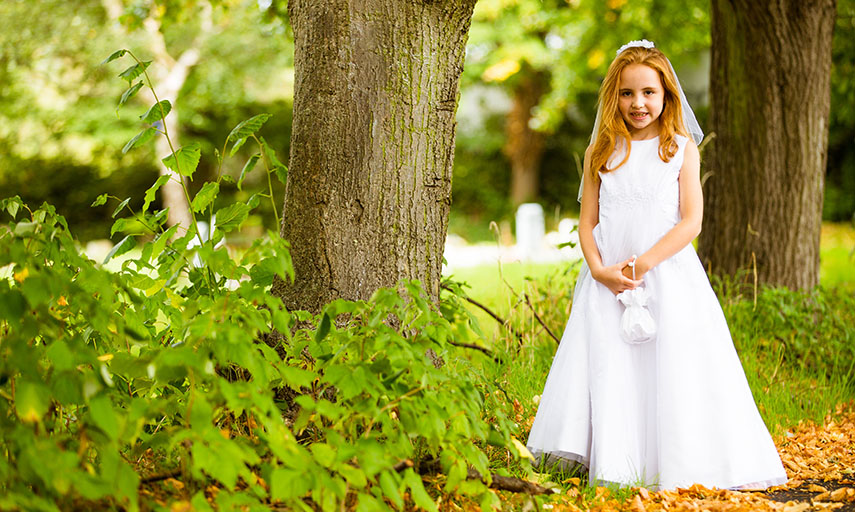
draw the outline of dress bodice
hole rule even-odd
[[[659,138],[637,141],[632,141],[628,160],[618,168],[608,173],[600,173],[599,202],[599,222],[594,235],[604,263],[610,265],[628,258],[635,254],[640,255],[651,247],[681,219],[679,203],[679,174],[682,166],[687,138],[679,135],[675,138],[679,149],[667,163],[659,157]],[[609,166],[617,165],[624,157],[624,149],[620,146],[609,159]]]

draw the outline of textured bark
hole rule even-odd
[[[335,298],[366,299],[379,287],[394,286],[401,278],[419,278],[432,298],[438,298],[441,264],[451,197],[451,179],[459,76],[462,70],[467,35],[475,0],[290,0],[288,7],[295,38],[295,95],[289,171],[281,233],[290,242],[296,278],[293,285],[277,280],[273,290],[289,307],[316,311]]]
[[[532,117],[532,110],[539,102],[546,89],[546,78],[544,73],[529,70],[521,79],[514,89],[513,104],[506,120],[506,135],[507,139],[504,150],[511,164],[511,176],[510,197],[512,204],[517,205],[536,200],[539,194],[539,171],[545,144],[545,137],[543,133],[532,129],[529,124]]]
[[[705,216],[698,248],[705,265],[717,274],[733,275],[755,267],[760,283],[807,289],[819,283],[819,245],[830,95],[831,42],[836,10],[835,0],[712,0],[711,127],[716,136],[705,152],[705,171],[712,172],[705,186]]]

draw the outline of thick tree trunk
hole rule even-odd
[[[545,144],[544,134],[531,128],[529,124],[532,117],[532,110],[539,102],[546,89],[546,76],[541,72],[533,71],[529,69],[514,89],[513,104],[506,120],[506,142],[504,150],[511,164],[511,176],[510,197],[512,204],[516,205],[536,200],[539,194],[539,171]]]
[[[294,285],[276,281],[273,292],[282,297],[288,307],[316,311],[334,298],[367,299],[378,287],[393,286],[402,278],[419,278],[432,298],[438,298],[441,266],[451,195],[451,179],[459,76],[462,70],[467,35],[475,0],[290,0],[288,7],[295,38],[295,96],[289,172],[281,231],[284,238],[290,241],[296,277]]]
[[[712,0],[711,127],[716,136],[705,153],[705,171],[712,173],[705,185],[705,212],[699,248],[703,261],[713,273],[731,275],[755,268],[759,282],[796,288],[810,288],[818,283],[819,247],[830,94],[831,41],[836,11],[835,0]]]

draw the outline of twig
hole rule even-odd
[[[473,299],[467,296],[463,295],[462,298],[468,302],[480,308],[502,325],[521,342],[524,340],[522,334],[515,330],[510,324],[484,305]],[[444,284],[440,286],[447,291],[455,292],[451,288]]]
[[[494,489],[503,490],[512,492],[534,494],[546,494],[555,492],[549,489],[532,482],[513,477],[502,476],[491,472],[490,476],[491,480],[489,487]],[[441,466],[438,459],[429,459],[420,462],[418,469],[418,473],[422,475],[436,474],[441,472]],[[485,479],[475,468],[469,467],[467,471],[467,480],[479,480],[483,482]],[[401,461],[392,468],[399,472],[415,465],[410,459],[406,459]]]
[[[547,332],[556,342],[556,343],[560,344],[560,340],[551,330],[545,323],[535,309],[528,295],[529,294],[524,294],[526,302],[534,315],[536,319],[544,328]]]
[[[140,483],[145,484],[152,483],[168,479],[177,477],[181,475],[181,469],[176,469],[163,473],[149,476],[141,479]]]
[[[465,348],[468,348],[480,351],[487,355],[498,359],[495,355],[494,357],[491,350],[485,347],[479,345],[467,343],[460,342],[456,342],[452,340],[448,340],[448,343],[454,346]]]

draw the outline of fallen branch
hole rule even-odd
[[[460,297],[484,311],[504,327],[517,338],[520,342],[524,341],[523,335],[515,329],[506,321],[500,317],[486,306],[475,300],[467,296],[464,295]],[[440,286],[447,291],[455,292],[451,288],[444,284]]]
[[[560,340],[551,330],[545,323],[539,315],[532,304],[528,294],[524,294],[526,302],[534,315],[536,319],[544,328],[547,332],[556,342],[556,343],[560,344]]]
[[[180,469],[177,469],[166,472],[149,476],[141,479],[140,482],[142,484],[147,484],[178,477],[182,474]]]
[[[509,491],[509,492],[533,494],[550,494],[555,491],[535,483],[514,477],[501,476],[491,472],[491,482],[489,487],[493,489]],[[480,473],[472,468],[468,468],[467,479],[474,480],[480,480],[484,483],[484,479]]]
[[[504,476],[491,473],[490,476],[491,481],[489,487],[493,489],[504,490],[517,493],[538,494],[549,494],[555,491],[532,482],[513,477]],[[441,466],[438,459],[430,459],[421,462],[417,468],[420,475],[424,475],[437,474],[441,472]],[[485,479],[478,471],[470,466],[467,471],[467,480],[478,480],[486,484]],[[411,460],[407,459],[395,464],[394,469],[399,472],[414,465]]]

